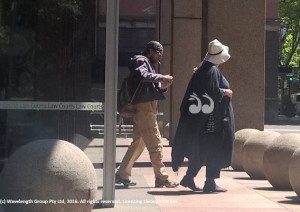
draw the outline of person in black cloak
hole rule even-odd
[[[188,158],[188,166],[186,174],[181,181],[180,185],[187,187],[194,191],[200,191],[201,189],[195,185],[194,179],[200,170],[202,166],[206,165],[206,180],[203,188],[203,192],[225,192],[227,190],[216,185],[215,179],[220,177],[220,169],[230,166],[231,162],[235,128],[234,119],[234,115],[231,100],[233,93],[228,82],[222,74],[218,66],[226,61],[231,57],[229,53],[229,48],[215,39],[208,44],[208,51],[203,61],[196,67],[187,87],[180,109],[180,118],[173,142],[172,149],[172,168],[174,172],[177,172],[185,158]]]

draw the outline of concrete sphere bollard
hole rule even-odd
[[[300,168],[299,170],[300,164],[300,147],[298,147],[293,154],[290,162],[289,169],[289,177],[290,183],[293,189],[299,197],[300,195]]]
[[[0,199],[11,200],[20,200],[20,203],[10,204],[6,201],[4,206],[5,211],[24,211],[35,212],[39,211],[48,212],[87,212],[92,210],[94,205],[97,189],[96,175],[94,167],[88,157],[77,147],[71,143],[61,140],[49,139],[45,139],[28,143],[16,151],[9,159],[6,163],[1,175],[0,184]]]
[[[268,147],[264,154],[263,160],[263,164],[265,173],[267,179],[274,188],[282,190],[292,190],[292,188],[289,179],[289,164],[292,156],[295,151],[300,145],[300,135],[293,133],[288,133],[280,136],[275,139]]]
[[[262,131],[247,139],[244,145],[242,151],[242,165],[247,174],[253,179],[259,180],[261,179],[262,180],[266,179],[264,171],[263,162],[263,157],[264,153],[266,150],[268,145],[269,145],[273,142],[275,138],[279,137],[281,134],[277,132],[267,131]]]
[[[233,146],[233,150],[231,166],[234,170],[239,171],[244,171],[244,169],[242,165],[242,150],[243,146],[247,139],[261,131],[254,129],[246,128],[248,129],[243,129],[236,132],[235,134],[235,138]]]

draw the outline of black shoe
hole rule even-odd
[[[119,174],[116,174],[115,177],[115,183],[118,184],[123,184],[125,186],[136,186],[136,183],[128,179],[122,179]]]
[[[222,188],[217,185],[216,184],[214,181],[205,181],[205,186],[204,184],[203,191],[204,193],[217,192],[227,192],[227,189]]]
[[[201,189],[195,185],[195,183],[193,177],[188,177],[186,174],[181,181],[180,184],[180,185],[184,187],[187,187],[194,191],[201,191]]]
[[[173,182],[167,179],[168,180],[162,180],[158,178],[156,178],[155,183],[155,187],[158,188],[166,187],[169,188],[174,188],[178,186],[178,183]]]

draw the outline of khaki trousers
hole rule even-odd
[[[138,103],[137,106],[137,112],[134,118],[135,122],[133,132],[133,140],[127,151],[117,172],[122,179],[128,179],[131,175],[131,171],[133,166],[135,162],[140,156],[146,147],[149,153],[151,163],[154,171],[155,177],[164,180],[169,179],[168,175],[165,171],[165,167],[162,162],[163,154],[163,144],[161,135],[158,127],[156,111],[157,111],[157,101],[150,101],[152,102]]]

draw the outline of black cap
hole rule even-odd
[[[161,53],[163,52],[163,46],[157,41],[150,41],[146,46],[146,50],[152,49],[153,50],[157,51]]]

